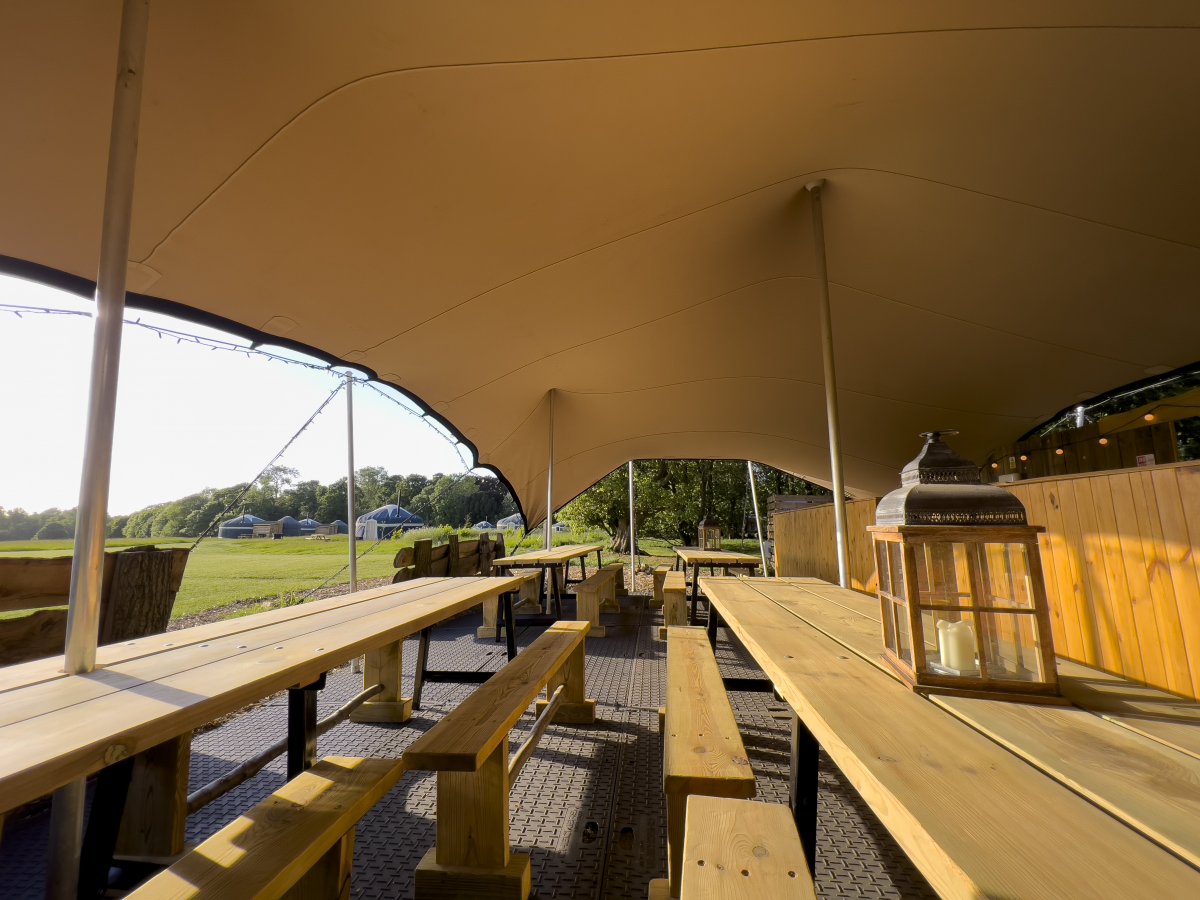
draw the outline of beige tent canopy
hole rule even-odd
[[[1078,399],[1196,359],[1200,284],[1200,7],[1188,2],[790,3],[307,3],[152,2],[129,267],[130,299],[308,348],[367,370],[419,398],[513,484],[530,522],[544,516],[549,390],[556,390],[556,506],[631,457],[749,457],[822,481],[830,476],[807,183],[822,176],[847,485],[869,493],[890,490],[925,429],[957,427],[959,450],[977,458]],[[96,273],[119,3],[84,0],[66,4],[6,3],[3,14],[0,248],[3,269],[88,291]]]

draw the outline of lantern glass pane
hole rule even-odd
[[[881,604],[881,609],[883,617],[883,633],[885,646],[894,653],[897,651],[895,632],[895,625],[894,604],[889,600],[884,600]]]
[[[883,541],[876,541],[875,545],[877,569],[878,587],[879,591],[884,594],[891,594],[890,577],[890,572],[887,560],[887,551],[888,543]]]
[[[1036,682],[1046,680],[1039,649],[1036,617],[1031,615],[1018,615],[999,613],[981,613],[980,618],[984,633],[985,652],[988,658],[987,672],[990,677],[1008,680]]]
[[[897,639],[896,655],[910,666],[913,666],[912,642],[907,609],[897,602],[894,609]]]
[[[973,613],[932,609],[924,609],[922,613],[921,621],[926,650],[927,669],[934,674],[960,676],[978,677],[979,673],[977,657],[976,636],[977,623]]]
[[[996,543],[984,545],[981,549],[981,568],[988,595],[986,606],[1033,609],[1033,593],[1026,546],[1019,543]]]
[[[903,569],[903,545],[894,541],[887,543],[889,563],[889,578],[892,595],[901,600],[907,601],[906,584]]]
[[[967,547],[962,544],[929,542],[916,545],[917,576],[921,605],[950,606],[972,605],[972,600],[967,565]]]

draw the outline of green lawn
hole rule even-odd
[[[314,589],[330,578],[329,584],[348,584],[348,574],[343,571],[335,578],[331,577],[347,564],[347,537],[341,535],[322,542],[293,537],[275,541],[205,539],[190,557],[173,615],[178,617],[249,600],[275,601]],[[432,528],[411,532],[399,540],[384,542],[358,561],[358,577],[363,580],[390,577],[394,572],[393,559],[398,549],[424,537],[443,542],[450,528]],[[0,555],[43,556],[70,555],[72,548],[71,541],[26,541],[22,542],[0,542]],[[640,561],[653,564],[673,561],[672,542],[653,538],[639,539],[639,548],[649,554]],[[607,543],[608,537],[600,531],[555,533],[553,543]],[[191,539],[169,538],[152,540],[121,539],[108,541],[109,548],[144,545],[175,546],[191,544]],[[756,540],[726,540],[723,548],[757,554]],[[528,550],[541,546],[540,535],[526,536],[517,550]],[[628,557],[605,553],[605,562],[628,561]],[[359,542],[360,553],[369,545]]]
[[[292,537],[276,541],[206,539],[190,556],[173,614],[174,618],[253,599],[278,600],[281,596],[305,593],[330,579],[329,584],[348,584],[348,572],[331,577],[347,564],[347,538],[339,535],[324,542]],[[393,559],[397,550],[423,537],[443,541],[451,528],[431,528],[407,533],[402,539],[384,542],[358,560],[358,577],[363,580],[389,577],[394,574]],[[73,549],[70,541],[48,541],[0,542],[0,555],[45,556],[69,555]],[[150,540],[110,540],[109,548],[144,545],[175,546],[191,544],[191,539],[170,538]],[[602,533],[578,534],[571,532],[555,534],[555,544],[608,541]],[[541,544],[537,536],[524,539],[519,549],[530,549]],[[370,545],[360,542],[359,553]]]

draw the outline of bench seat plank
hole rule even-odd
[[[804,851],[789,809],[784,805],[748,800],[709,797],[698,795],[688,799],[681,888],[681,900],[697,900],[720,897],[724,900],[762,900],[766,898],[816,898],[814,885],[806,864]]]
[[[561,621],[552,626],[458,706],[454,714],[416,740],[405,752],[404,757],[409,767],[416,770],[473,772],[479,769],[483,762],[507,735],[546,683],[547,675],[561,668],[589,630],[588,622]]]
[[[894,679],[886,677],[847,646],[824,635],[742,579],[705,579],[706,590],[721,614],[825,750],[942,896],[1062,897],[1089,893],[1098,896],[1126,897],[1144,894],[1150,872],[1158,896],[1193,896],[1200,890],[1199,872]]]
[[[216,833],[171,866],[153,877],[129,895],[136,900],[179,900],[196,897],[229,898],[279,897],[306,874],[397,782],[406,768],[401,760],[328,757],[283,786],[265,800]]]
[[[704,629],[697,627],[670,627],[668,631],[664,781],[666,791],[737,797],[753,797],[755,781],[718,667]]]

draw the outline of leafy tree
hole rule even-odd
[[[56,521],[52,521],[42,526],[33,537],[37,540],[46,540],[67,539],[71,537],[71,533],[63,523]]]

